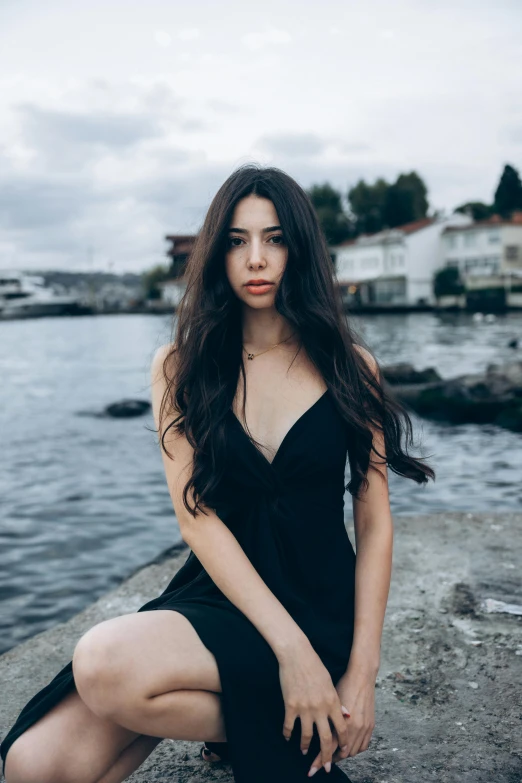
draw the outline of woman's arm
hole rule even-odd
[[[177,518],[182,538],[194,552],[213,581],[237,608],[246,615],[263,636],[279,659],[300,649],[311,646],[305,634],[258,574],[235,537],[214,511],[206,506],[207,516],[198,512],[194,518],[183,505],[182,492],[192,472],[193,450],[185,436],[177,436],[171,427],[165,437],[165,445],[174,458],[169,458],[161,447],[161,452],[169,491]],[[167,345],[157,349],[151,366],[152,407],[156,427],[159,431],[159,410],[165,387],[162,368],[163,362],[171,347]],[[170,414],[163,422],[162,433],[173,418]],[[189,492],[188,498],[193,505],[193,495]]]
[[[354,522],[356,541],[355,603],[354,635],[347,669],[336,685],[341,704],[346,706],[350,714],[346,723],[347,729],[346,747],[342,748],[344,741],[334,736],[332,761],[336,762],[367,750],[375,725],[375,682],[379,667],[381,637],[391,577],[393,533],[393,526],[389,503],[386,464],[372,452],[371,459],[380,473],[367,469],[368,488],[361,494],[361,499],[353,498]],[[386,455],[382,433],[372,427],[373,443],[379,454]],[[376,377],[377,365],[370,353],[360,346],[355,345]],[[322,762],[319,754],[312,764],[317,768]]]
[[[357,672],[375,679],[379,670],[381,638],[390,585],[392,566],[393,522],[390,509],[386,463],[372,452],[371,459],[377,470],[369,469],[367,475],[369,486],[359,499],[352,499],[356,545],[355,608],[354,637],[347,672]],[[382,432],[372,427],[374,448],[385,457],[385,445]],[[371,354],[360,346],[356,346],[365,359],[375,376],[378,366]]]

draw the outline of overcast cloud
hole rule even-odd
[[[253,160],[283,168],[305,187],[328,180],[344,192],[361,177],[373,182],[378,175],[392,180],[400,172],[416,169],[427,182],[431,208],[450,210],[467,199],[490,201],[503,165],[508,162],[522,170],[522,5],[519,0],[474,1],[382,0],[267,1],[260,4],[195,0],[190,3],[150,0],[145,4],[124,0],[59,1],[3,0],[0,12],[0,268],[110,269],[140,271],[165,259],[165,233],[196,233],[215,191],[238,164]]]

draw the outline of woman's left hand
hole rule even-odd
[[[375,725],[375,677],[370,675],[347,672],[341,678],[335,687],[339,695],[341,705],[347,708],[351,717],[345,717],[349,739],[344,751],[339,747],[337,734],[334,727],[332,727],[332,738],[334,753],[332,757],[332,763],[367,750]],[[319,753],[310,766],[319,769],[321,765],[321,753]]]

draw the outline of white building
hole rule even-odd
[[[511,220],[504,220],[498,216],[463,227],[447,227],[442,234],[442,265],[458,267],[462,277],[473,284],[470,278],[489,277],[503,277],[507,276],[522,277],[522,211],[513,215]]]
[[[171,279],[158,283],[158,287],[161,291],[161,300],[163,304],[167,304],[176,307],[178,306],[186,289],[186,280],[181,277],[179,278]]]
[[[443,218],[427,218],[392,229],[388,229],[369,235],[364,235],[329,248],[335,263],[337,278],[341,288],[351,294],[359,303],[382,304],[435,304],[433,292],[433,276],[441,265],[440,236],[447,226],[467,226],[473,222],[469,216],[454,212],[451,216]]]

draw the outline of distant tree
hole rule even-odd
[[[333,188],[328,182],[321,185],[314,185],[307,191],[309,195],[317,213],[319,221],[327,241],[331,245],[335,245],[352,236],[353,232],[350,222],[343,208],[341,193]]]
[[[458,267],[445,267],[435,272],[433,280],[433,287],[434,295],[437,299],[446,295],[460,295],[465,291],[465,287],[461,279]]]
[[[156,265],[142,274],[142,286],[144,293],[146,299],[157,299],[161,298],[161,290],[158,284],[167,279],[170,275],[169,267],[164,265]]]
[[[457,212],[468,215],[475,221],[480,221],[489,218],[493,214],[494,210],[492,206],[479,201],[474,202],[467,202],[455,208],[454,212]]]
[[[373,185],[367,183],[362,179],[348,191],[348,200],[350,207],[355,219],[355,233],[358,235],[364,233],[373,233],[379,231],[384,227],[383,214],[387,192],[390,186],[384,179],[378,178]]]
[[[389,184],[382,178],[377,179],[373,185],[367,184],[364,180],[360,180],[357,184],[348,191],[348,199],[351,210],[355,218],[356,233],[373,233],[386,228],[393,228],[426,217],[429,205],[427,197],[427,188],[423,180],[414,170],[409,173],[399,175],[394,184]]]
[[[395,183],[388,188],[386,195],[383,212],[383,223],[390,228],[397,227],[426,217],[429,205],[427,197],[427,188],[423,180],[414,170],[407,174],[400,174]]]
[[[507,219],[514,210],[522,209],[522,185],[518,171],[510,165],[506,163],[494,196],[494,208],[495,212]]]

